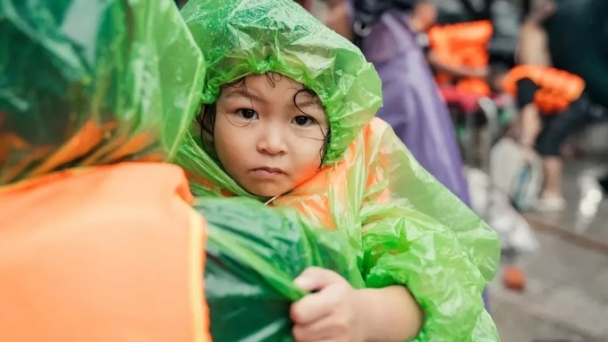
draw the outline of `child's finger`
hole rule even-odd
[[[326,296],[320,294],[312,294],[308,295],[291,305],[290,312],[290,316],[293,322],[297,325],[307,325],[322,319],[328,316],[332,313],[332,306],[328,305]]]
[[[317,267],[309,267],[303,272],[294,280],[294,284],[298,287],[304,290],[309,291],[318,291],[330,285],[337,283],[342,283],[347,281],[336,273],[332,271],[325,269]]]
[[[293,337],[297,342],[320,341],[328,341],[332,340],[332,337],[339,336],[339,334],[345,335],[345,333],[336,328],[335,324],[332,324],[332,321],[328,316],[317,321],[304,325],[295,325],[292,331]]]

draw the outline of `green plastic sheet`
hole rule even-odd
[[[358,288],[364,287],[364,283],[354,258],[349,257],[347,240],[340,232],[314,229],[294,210],[275,211],[252,199],[205,199],[194,206],[208,221],[208,236],[205,271],[206,297],[210,310],[211,331],[214,341],[291,341],[291,323],[289,319],[289,308],[292,302],[301,298],[306,294],[293,284],[293,280],[309,266],[318,266],[334,269]]]
[[[161,160],[172,157],[192,118],[204,76],[203,59],[173,2],[169,0],[55,0],[43,3],[33,0],[4,0],[0,5],[0,185],[70,167],[96,165],[128,160]]]
[[[378,288],[397,284],[406,286],[424,309],[427,318],[416,341],[498,341],[495,325],[485,310],[481,294],[499,266],[500,245],[497,236],[484,222],[420,166],[386,123],[372,118],[380,103],[381,89],[378,75],[355,47],[334,32],[327,29],[291,0],[190,0],[183,10],[183,15],[210,68],[206,77],[206,85],[200,89],[203,104],[213,103],[218,95],[220,86],[248,75],[274,72],[293,78],[317,92],[326,110],[331,128],[330,153],[319,173],[293,191],[273,199],[268,204],[273,210],[294,209],[303,216],[310,231],[329,229],[342,233],[347,253],[356,261],[357,269],[368,287]],[[247,197],[259,202],[268,201],[249,194],[224,172],[221,165],[201,147],[199,125],[193,121],[190,134],[186,136],[174,161],[186,169],[193,193],[202,198],[225,197]],[[259,279],[283,279],[280,284],[290,284],[297,273],[272,270],[278,263],[264,271]],[[289,336],[280,335],[279,328],[273,328],[266,341],[289,340]],[[281,237],[272,235],[250,240],[252,244],[271,243]],[[259,315],[253,308],[242,311],[235,307],[234,314],[242,317]],[[236,320],[221,327],[227,330],[247,325]],[[277,290],[285,299],[293,301],[289,287]],[[283,259],[299,265],[298,255]],[[243,267],[252,268],[247,259],[240,258]],[[207,292],[217,290],[210,279]],[[221,336],[214,336],[216,341],[229,341]],[[248,295],[241,295],[238,300],[245,300]],[[221,324],[216,317],[212,325]]]

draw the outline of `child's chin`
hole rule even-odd
[[[252,187],[249,189],[245,189],[250,193],[258,197],[267,198],[271,198],[276,197],[282,194],[278,189],[273,189],[256,187]]]

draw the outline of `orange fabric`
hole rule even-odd
[[[23,342],[119,341],[124,342],[174,341],[178,342],[209,341],[207,308],[203,298],[204,220],[190,206],[192,199],[183,172],[177,166],[157,163],[124,163],[118,165],[60,172],[0,188],[0,341]]]
[[[466,94],[484,96],[491,96],[492,92],[489,86],[485,80],[481,78],[468,77],[460,80],[456,84],[456,89],[460,92]]]
[[[30,178],[50,173],[60,167],[81,158],[79,165],[104,165],[128,157],[137,156],[136,161],[158,162],[164,160],[165,156],[154,148],[158,145],[155,136],[149,132],[144,132],[127,137],[118,130],[116,122],[105,123],[101,126],[93,120],[88,120],[63,144],[56,146],[52,144],[36,146],[30,144],[12,132],[0,132],[0,165],[10,164],[14,166],[0,176],[0,184],[7,184],[19,179]],[[0,125],[4,119],[4,114],[0,111]],[[8,160],[10,157],[17,160]]]
[[[521,65],[510,70],[503,82],[503,86],[506,92],[512,95],[516,95],[517,91],[517,82],[522,79],[527,78],[531,79],[539,88],[535,94],[534,102],[540,111],[544,114],[558,113],[566,109],[570,104],[581,96],[585,87],[585,83],[583,79],[576,75],[554,68],[541,66]]]
[[[83,156],[93,149],[104,139],[104,133],[101,127],[100,127],[91,120],[88,120],[79,132],[72,137],[62,146],[51,154],[39,165],[30,173],[30,177],[46,174],[50,172],[59,165],[62,165],[68,162]]]
[[[475,67],[479,68],[487,66],[489,59],[489,55],[487,50],[487,46],[492,36],[493,30],[491,22],[487,20],[454,24],[437,26],[430,29],[429,33],[430,47],[440,60],[447,64],[462,67]],[[490,95],[490,89],[486,82],[481,78],[467,78],[459,80],[455,80],[451,75],[444,73],[439,73],[436,78],[439,84],[451,83],[455,82],[456,86],[460,91],[473,94],[484,95]]]

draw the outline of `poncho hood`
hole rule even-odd
[[[373,66],[367,62],[360,50],[347,40],[326,27],[292,0],[190,0],[182,10],[182,14],[197,44],[204,53],[208,68],[202,93],[202,103],[207,104],[215,103],[220,93],[220,87],[252,74],[277,73],[291,78],[303,84],[318,95],[325,109],[330,125],[331,135],[325,156],[324,165],[338,161],[364,125],[368,123],[381,105],[381,82]]]

